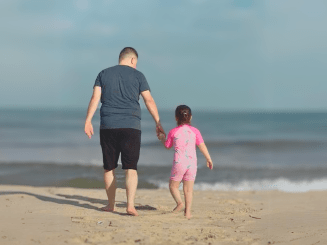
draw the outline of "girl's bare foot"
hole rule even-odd
[[[182,203],[178,204],[177,205],[173,210],[174,213],[182,211],[184,207],[184,204]]]
[[[114,210],[114,208],[112,208],[108,205],[106,206],[101,208],[102,211],[111,212],[115,211]]]
[[[139,216],[139,215],[136,210],[135,208],[127,208],[126,210],[127,214],[134,216]]]
[[[188,220],[190,220],[192,216],[190,212],[185,212],[184,215]]]

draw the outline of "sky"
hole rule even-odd
[[[87,108],[96,76],[101,70],[117,64],[119,52],[126,46],[134,47],[139,52],[138,69],[145,75],[159,109],[173,109],[180,104],[187,104],[193,109],[212,110],[326,110],[327,96],[326,70],[327,64],[327,2],[323,0],[219,0],[187,0],[175,1],[139,0],[135,1],[117,0],[61,0],[55,1],[33,0],[0,0],[0,28],[1,32],[0,45],[0,71],[1,75],[0,108],[28,107],[33,108]]]

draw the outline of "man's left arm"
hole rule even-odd
[[[160,121],[158,110],[155,102],[149,90],[146,90],[141,92],[141,97],[142,95],[145,104],[149,112],[152,116],[156,124],[156,129],[157,137],[159,137],[159,134],[162,133],[166,136],[166,135]]]
[[[94,133],[93,129],[92,122],[91,122],[95,112],[97,109],[101,96],[101,87],[99,86],[94,86],[93,93],[91,99],[89,103],[87,114],[85,122],[85,132],[90,139]]]

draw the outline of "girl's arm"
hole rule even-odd
[[[166,143],[166,137],[163,133],[159,133],[158,137],[159,139],[165,147],[166,149],[170,149],[172,147],[166,147],[165,141]]]
[[[213,165],[210,155],[206,146],[205,143],[200,143],[202,144],[198,145],[199,148],[202,153],[205,157],[207,162],[207,167],[210,169],[214,168],[213,167]]]

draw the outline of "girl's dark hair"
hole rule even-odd
[[[180,105],[176,108],[175,113],[175,118],[176,116],[178,126],[181,125],[186,124],[190,124],[192,114],[191,110],[188,106],[184,105]]]

